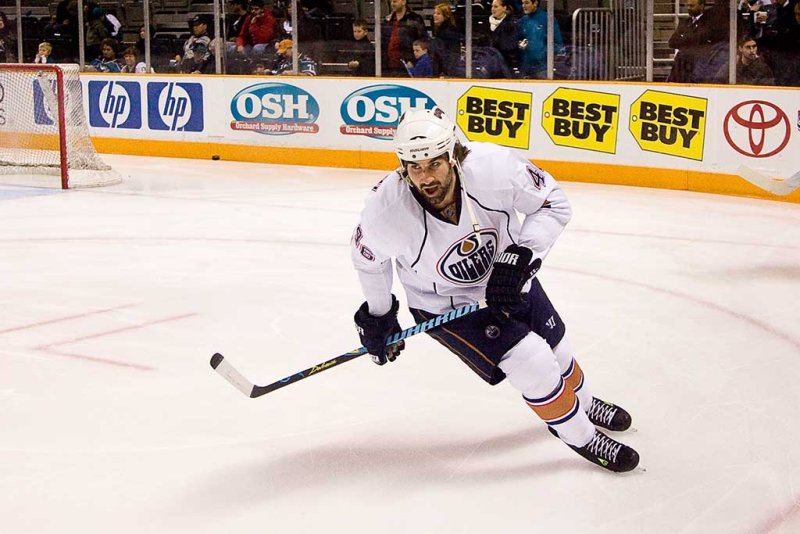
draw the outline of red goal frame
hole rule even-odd
[[[58,65],[52,64],[29,64],[7,63],[0,63],[0,71],[28,71],[32,72],[45,71],[51,71],[55,73],[56,81],[56,96],[58,107],[58,130],[62,189],[69,189],[69,176],[66,137],[66,117],[64,83],[64,74],[62,69]]]

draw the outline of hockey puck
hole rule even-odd
[[[217,161],[215,160],[220,160],[220,156],[216,154],[211,156],[211,159]]]

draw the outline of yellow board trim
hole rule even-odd
[[[386,170],[394,169],[398,163],[394,153],[319,148],[285,147],[151,140],[139,140],[132,142],[115,138],[93,137],[92,140],[97,150],[102,153],[163,157],[179,157],[195,159],[210,159],[217,154],[221,160],[278,164]],[[753,185],[737,175],[680,169],[673,169],[581,162],[570,162],[536,159],[535,163],[554,175],[560,181],[566,181],[656,188],[730,195],[800,203],[800,188],[787,196],[776,196]]]

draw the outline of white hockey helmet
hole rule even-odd
[[[453,152],[457,140],[455,124],[448,118],[440,108],[436,107],[432,109],[410,109],[404,112],[399,121],[393,141],[395,151],[401,163],[410,161],[431,159],[446,153],[449,160],[453,161]]]

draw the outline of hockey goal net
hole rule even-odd
[[[8,184],[55,187],[59,185],[63,188],[104,186],[120,182],[122,177],[98,156],[91,141],[84,111],[81,85],[78,65],[65,64],[49,65],[0,64],[0,182]]]

